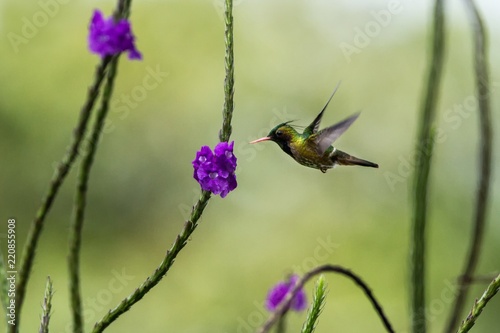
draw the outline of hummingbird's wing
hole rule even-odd
[[[360,115],[360,111],[346,119],[334,125],[317,132],[315,140],[320,153],[323,154],[333,143],[337,139],[347,130],[358,117]]]
[[[323,114],[332,98],[334,96],[340,85],[341,81],[339,81],[333,92],[324,107],[318,115],[308,127],[306,127],[303,133],[304,134],[308,135],[308,136],[317,132],[319,128],[319,127]]]

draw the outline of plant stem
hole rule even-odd
[[[107,81],[104,88],[101,106],[97,114],[90,138],[88,149],[85,153],[79,173],[78,178],[77,189],[74,206],[73,219],[70,227],[69,242],[70,251],[68,257],[68,264],[70,276],[70,291],[73,321],[73,333],[83,333],[83,313],[81,301],[80,281],[79,277],[80,257],[80,252],[85,209],[88,184],[90,176],[90,171],[93,163],[99,140],[109,108],[109,104],[112,94],[116,75],[119,56],[115,56],[112,60],[107,75]]]
[[[225,56],[225,71],[224,90],[225,96],[223,108],[223,122],[221,130],[219,133],[219,140],[228,142],[232,131],[231,123],[233,110],[234,110],[234,53],[233,38],[233,31],[232,0],[225,0],[225,13],[224,17],[225,21],[225,43],[226,47]]]
[[[144,297],[152,288],[156,286],[167,273],[177,256],[184,247],[194,231],[203,212],[211,197],[211,193],[207,191],[202,191],[201,196],[191,211],[190,219],[186,221],[183,228],[176,238],[173,244],[160,264],[150,276],[130,295],[119,303],[115,308],[110,310],[105,316],[96,323],[92,332],[95,333],[101,332],[120,316],[127,311],[136,303]],[[231,134],[231,123],[233,110],[234,80],[233,33],[232,0],[226,0],[225,19],[225,45],[226,49],[225,53],[226,73],[224,84],[225,98],[223,116],[223,124],[219,134],[220,141],[228,141]]]
[[[277,321],[277,326],[275,332],[278,333],[285,333],[286,331],[286,317],[287,313],[285,312],[282,317],[280,317]]]
[[[120,19],[128,19],[130,14],[131,0],[118,0],[118,1],[117,5],[113,14],[114,19],[117,21]]]
[[[486,305],[495,295],[500,289],[500,275],[498,275],[489,285],[483,294],[480,299],[475,301],[473,306],[467,317],[461,324],[457,332],[458,333],[465,333],[469,331],[474,325],[476,320],[479,316]]]
[[[303,287],[306,282],[314,276],[324,272],[331,272],[340,274],[345,276],[352,280],[356,285],[362,289],[372,304],[383,323],[387,331],[388,332],[393,333],[394,331],[381,306],[376,299],[367,284],[358,276],[349,270],[337,265],[322,265],[306,273],[288,293],[284,300],[270,316],[263,326],[256,332],[261,333],[267,333],[277,321],[286,314],[290,307],[292,301],[295,296]]]
[[[458,293],[451,313],[446,332],[450,333],[453,332],[458,323],[458,319],[463,310],[469,289],[469,286],[474,274],[480,255],[481,246],[483,242],[489,194],[491,172],[492,156],[492,141],[493,131],[491,123],[490,91],[486,29],[480,14],[473,0],[465,0],[472,23],[475,46],[474,53],[476,92],[479,108],[479,122],[480,126],[479,130],[480,146],[480,167],[478,171],[479,180],[476,199],[473,229],[473,233],[462,275],[459,281]]]
[[[432,52],[430,59],[429,69],[420,117],[419,131],[417,141],[417,151],[415,164],[414,193],[414,208],[412,220],[411,259],[411,298],[411,324],[413,333],[426,333],[425,304],[425,238],[426,234],[428,186],[432,153],[434,143],[432,131],[432,125],[434,118],[442,72],[445,41],[443,0],[436,0],[434,10]]]
[[[19,273],[16,285],[16,325],[10,325],[9,332],[14,333],[19,331],[21,312],[32,267],[38,242],[40,238],[46,218],[59,191],[74,162],[79,155],[79,149],[86,131],[91,114],[93,108],[98,96],[100,87],[104,78],[107,67],[112,57],[105,57],[96,68],[94,76],[94,81],[88,90],[86,101],[82,107],[77,125],[74,130],[73,140],[65,155],[59,164],[56,172],[51,181],[47,194],[43,197],[41,206],[40,206],[32,223],[23,249]],[[128,15],[128,8],[131,0],[119,0],[118,8],[117,12],[122,12],[123,15]]]
[[[48,333],[49,331],[49,324],[51,313],[52,303],[53,289],[53,285],[49,275],[48,275],[45,291],[44,297],[42,305],[42,313],[40,326],[39,333]]]
[[[312,303],[308,311],[306,320],[303,325],[301,333],[313,333],[315,329],[321,313],[325,303],[326,293],[326,284],[323,275],[321,275],[316,283],[315,291],[314,291]]]
[[[101,332],[121,315],[127,311],[136,303],[144,297],[153,287],[157,285],[166,274],[173,263],[178,254],[186,244],[189,238],[197,226],[197,223],[203,212],[211,196],[211,193],[203,190],[200,198],[193,208],[189,221],[186,221],[184,227],[177,237],[172,246],[167,252],[167,253],[160,265],[130,296],[120,302],[118,306],[111,310],[100,320],[96,323],[92,332],[94,333]]]
[[[23,250],[18,278],[16,286],[16,325],[10,325],[9,332],[13,333],[19,330],[22,306],[24,301],[27,284],[29,279],[38,242],[42,232],[45,220],[60,189],[74,162],[79,155],[79,149],[85,133],[92,110],[98,96],[100,86],[104,78],[110,59],[105,57],[96,68],[93,84],[89,87],[86,101],[81,110],[78,122],[75,129],[72,143],[66,154],[60,162],[56,173],[51,181],[49,191],[44,197],[41,205],[31,225]]]

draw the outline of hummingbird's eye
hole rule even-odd
[[[276,132],[276,136],[280,137],[283,133],[281,130],[277,130]]]

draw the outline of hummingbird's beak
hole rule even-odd
[[[249,142],[251,144],[260,143],[258,142],[268,141],[272,139],[269,137],[265,137]]]

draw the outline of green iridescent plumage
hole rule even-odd
[[[338,165],[357,165],[378,168],[377,164],[357,158],[339,150],[332,146],[333,142],[344,133],[360,114],[357,113],[342,121],[332,126],[319,130],[319,126],[324,112],[338,88],[338,84],[337,86],[322,110],[309,126],[304,129],[303,133],[299,133],[287,122],[278,125],[269,132],[268,136],[251,142],[254,143],[265,141],[274,141],[289,155],[299,163],[305,166],[321,170],[323,172]]]

